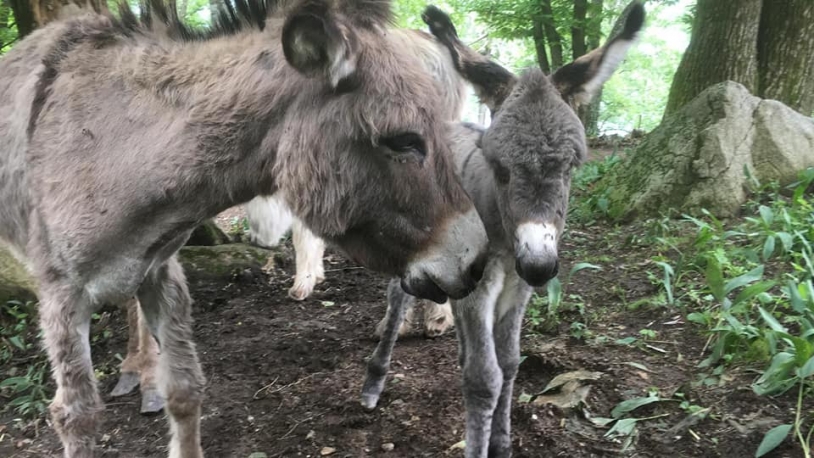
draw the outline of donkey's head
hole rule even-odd
[[[436,8],[428,7],[423,17],[433,33],[450,49],[457,69],[473,84],[480,98],[492,110],[493,120],[481,139],[483,153],[494,172],[502,223],[507,234],[512,234],[517,273],[528,283],[535,286],[543,285],[558,273],[557,244],[565,223],[572,170],[585,160],[587,151],[584,129],[575,111],[579,104],[586,103],[618,67],[643,24],[645,10],[637,2],[629,13],[623,32],[604,46],[561,68],[548,77],[538,70],[525,71],[518,79],[510,72],[461,43],[448,16]]]
[[[443,99],[437,84],[417,56],[404,48],[402,35],[388,32],[390,3],[379,0],[310,0],[287,12],[281,35],[284,58],[299,74],[286,94],[294,99],[283,126],[275,171],[278,185],[295,213],[320,236],[341,247],[352,259],[375,270],[401,276],[408,293],[442,302],[449,296],[459,299],[473,290],[482,272],[487,240],[484,227],[455,173],[450,156],[449,136],[445,125],[447,110],[436,102]]]

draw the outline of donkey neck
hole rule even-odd
[[[187,145],[179,147],[186,160],[185,167],[208,197],[206,213],[216,212],[249,200],[257,194],[271,193],[276,189],[272,172],[283,124],[298,94],[306,86],[316,84],[298,73],[287,64],[281,49],[278,28],[271,18],[265,32],[249,31],[199,42],[185,43],[153,42],[138,48],[135,59],[123,64],[125,80],[142,93],[146,92],[153,103],[167,107],[177,119],[177,132]]]

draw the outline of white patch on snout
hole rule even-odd
[[[478,257],[486,252],[488,240],[485,229],[477,211],[473,208],[448,223],[442,236],[438,238],[436,242],[414,260],[408,267],[405,279],[408,283],[412,280],[428,277],[447,294],[459,292],[466,288],[464,278],[468,277],[468,271]]]
[[[523,257],[530,256],[535,257],[556,254],[557,250],[558,231],[554,225],[547,223],[527,222],[518,226],[516,230],[516,250],[518,255]]]

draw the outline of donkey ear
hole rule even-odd
[[[589,103],[592,98],[617,69],[636,40],[637,36],[643,25],[645,16],[645,9],[638,0],[634,0],[624,24],[622,32],[603,46],[558,69],[551,77],[555,85],[559,89],[565,100],[576,106]]]
[[[498,110],[506,98],[511,92],[516,82],[516,77],[509,71],[490,59],[478,53],[460,41],[455,27],[450,18],[446,13],[434,6],[428,6],[422,15],[423,20],[429,27],[431,32],[449,51],[454,65],[459,74],[472,84],[481,102],[488,106],[493,114]]]
[[[342,80],[353,76],[356,71],[356,36],[346,24],[342,23],[331,10],[325,1],[316,0],[305,2],[288,16],[283,27],[282,38],[283,51],[289,64],[306,76],[327,78],[332,87],[336,88]]]

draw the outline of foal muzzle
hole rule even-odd
[[[550,223],[528,222],[518,226],[515,235],[515,252],[516,270],[519,276],[530,285],[537,287],[545,285],[548,281],[557,276],[559,269],[558,255],[557,251],[558,233],[556,227]]]

